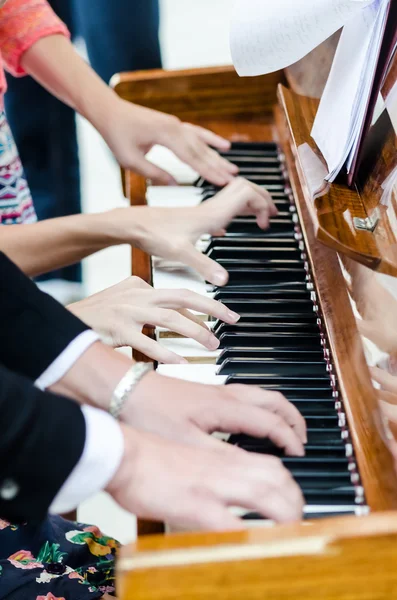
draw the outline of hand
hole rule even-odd
[[[104,342],[113,347],[131,346],[154,360],[165,363],[186,363],[187,361],[159,344],[142,333],[143,326],[148,325],[164,327],[186,337],[194,339],[210,350],[215,350],[219,345],[219,341],[212,333],[189,309],[213,316],[228,323],[236,323],[240,317],[221,303],[187,290],[156,290],[138,277],[131,277],[116,285],[81,301],[68,306],[69,310],[100,334]]]
[[[143,519],[163,521],[172,526],[191,529],[224,530],[242,529],[242,522],[228,511],[228,507],[236,506],[257,512],[276,521],[285,522],[297,520],[301,517],[303,506],[302,493],[292,477],[277,458],[252,454],[218,442],[217,449],[197,448],[176,444],[146,433],[139,433],[124,426],[125,450],[124,458],[116,475],[107,490],[121,506]]]
[[[145,156],[154,145],[158,144],[168,148],[183,161],[189,165],[201,175],[216,185],[223,186],[230,182],[238,172],[238,168],[209,147],[225,151],[230,148],[230,143],[217,135],[203,128],[181,122],[176,117],[132,104],[123,100],[117,99],[112,109],[112,119],[107,119],[105,124],[97,127],[115,155],[121,166],[143,175],[157,185],[172,185],[176,183],[170,175],[147,160]]]
[[[117,232],[113,234],[119,242],[136,244],[148,254],[183,263],[195,269],[207,280],[216,285],[227,284],[228,274],[224,268],[195,248],[195,244],[203,233],[223,235],[225,228],[236,215],[254,215],[260,228],[268,229],[270,216],[274,216],[278,213],[269,193],[265,190],[241,178],[237,178],[213,198],[196,207],[184,208],[160,208],[138,207],[127,209],[116,209],[113,213],[113,232],[115,224]],[[134,232],[135,240],[131,240],[129,221]]]
[[[297,456],[305,455],[303,445],[306,441],[306,424],[298,410],[280,394],[276,392],[266,392],[257,387],[240,385],[214,386],[188,382],[166,377],[152,373],[145,376],[134,390],[122,413],[122,419],[136,429],[160,435],[176,442],[196,445],[211,448],[218,445],[219,441],[207,435],[214,432],[243,433],[260,438],[269,438],[278,446],[285,449],[286,454]]]

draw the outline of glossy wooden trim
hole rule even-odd
[[[272,121],[272,108],[276,100],[276,89],[279,82],[285,81],[283,73],[279,72],[256,78],[240,78],[231,66],[199,69],[179,70],[172,71],[158,70],[130,73],[122,73],[113,77],[111,84],[120,97],[131,102],[174,115],[185,121],[200,123],[204,119],[243,119],[248,120],[258,117]]]
[[[214,600],[261,600],[380,600],[389,600],[397,595],[397,573],[394,565],[397,558],[397,517],[394,513],[358,518],[333,519],[309,524],[296,524],[277,527],[273,529],[255,529],[241,532],[179,535],[143,539],[121,551],[117,576],[119,597],[123,600]]]
[[[377,176],[377,183],[372,180],[368,183],[374,193],[369,194],[366,186],[361,193],[356,187],[351,189],[343,182],[327,184],[323,180],[327,172],[325,161],[311,137],[311,131],[318,105],[317,100],[297,95],[280,85],[279,90],[279,101],[286,115],[291,136],[293,152],[302,190],[313,221],[317,238],[335,250],[342,253],[374,270],[397,277],[397,258],[394,210],[392,217],[386,207],[379,204],[383,181],[387,178],[387,173]],[[354,218],[365,219],[372,214],[375,207],[379,210],[380,221],[374,231],[359,231],[354,224]],[[370,205],[368,195],[371,199]]]
[[[368,505],[375,511],[397,509],[397,477],[394,467],[394,462],[387,444],[387,438],[376,394],[372,384],[360,337],[347,292],[345,281],[341,270],[336,252],[317,241],[308,206],[309,198],[304,193],[296,165],[296,158],[293,154],[290,133],[284,113],[279,108],[276,112],[277,127],[286,159],[291,184],[301,222],[324,321],[337,377],[347,416],[360,473]]]

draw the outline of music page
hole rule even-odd
[[[235,0],[232,13],[230,40],[233,63],[240,76],[254,76],[272,72],[286,67],[298,61],[342,27],[364,8],[376,0]]]

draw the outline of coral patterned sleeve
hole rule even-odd
[[[46,0],[8,0],[4,7],[0,10],[0,51],[6,69],[15,76],[20,76],[25,74],[21,64],[21,57],[33,44],[43,37],[55,34],[69,35],[67,27],[55,14]]]

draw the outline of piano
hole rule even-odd
[[[136,544],[122,550],[119,562],[119,597],[123,600],[146,598],[224,598],[355,599],[390,598],[397,589],[397,577],[387,564],[397,551],[397,476],[389,445],[394,426],[385,422],[369,367],[386,365],[392,371],[394,347],[386,351],[382,340],[363,338],[358,330],[367,318],[376,330],[377,318],[385,307],[378,306],[372,276],[381,289],[397,274],[396,216],[397,138],[397,58],[393,61],[383,87],[384,109],[371,128],[357,186],[350,189],[342,178],[332,185],[323,185],[325,163],[309,134],[338,40],[335,35],[294,67],[258,78],[240,79],[231,67],[178,71],[158,71],[119,74],[111,82],[120,97],[212,129],[232,141],[232,148],[224,155],[239,166],[241,175],[269,189],[280,212],[266,232],[260,230],[253,219],[237,217],[230,225],[225,237],[200,239],[199,247],[229,270],[230,280],[226,287],[215,289],[188,268],[147,256],[137,248],[132,250],[133,273],[158,288],[188,288],[218,299],[243,315],[237,325],[209,322],[220,341],[220,350],[211,353],[193,341],[165,331],[147,329],[145,333],[187,358],[189,365],[156,365],[160,373],[190,380],[225,385],[238,382],[281,391],[307,418],[308,442],[304,458],[281,457],[302,488],[306,501],[304,520],[299,525],[271,526],[262,515],[239,512],[248,529],[237,533],[160,535],[139,538]],[[156,188],[132,172],[123,172],[124,193],[132,205],[171,206],[193,206],[210,198],[218,190],[189,170],[177,165],[178,188]],[[234,434],[225,440],[249,451],[282,455],[267,441]],[[139,523],[139,535],[163,532],[157,523]],[[148,360],[136,352],[136,360]]]

